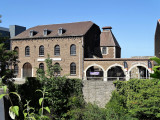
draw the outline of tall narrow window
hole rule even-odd
[[[39,56],[44,56],[44,46],[42,44],[39,48]]]
[[[18,73],[18,65],[16,63],[14,66],[14,74],[17,75]]]
[[[17,56],[19,56],[19,48],[17,47],[15,47],[14,50],[15,51],[17,52]]]
[[[70,66],[70,75],[76,75],[76,64],[75,63],[71,63]]]
[[[25,48],[25,56],[30,56],[30,48],[31,47],[27,46]]]
[[[61,68],[59,63],[55,63],[54,66],[54,73],[58,75],[60,75],[60,72]]]
[[[70,55],[76,55],[76,45],[72,44],[74,45],[71,45],[70,50]]]
[[[54,55],[59,56],[60,54],[60,46],[58,45],[57,44],[54,48]]]
[[[39,64],[39,69],[45,70],[44,69],[44,64],[42,63]]]
[[[107,48],[106,47],[102,47],[102,54],[107,54]]]

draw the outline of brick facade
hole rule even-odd
[[[124,70],[124,61],[126,61],[128,65],[128,70],[136,64],[145,67],[149,72],[148,65],[148,59],[125,59],[121,58],[121,48],[114,36],[111,30],[111,27],[104,27],[102,34],[99,27],[99,26],[89,21],[90,22],[84,22],[74,23],[49,25],[43,26],[38,26],[31,28],[27,30],[15,37],[15,38],[11,39],[12,49],[13,51],[17,46],[19,50],[19,59],[20,63],[18,65],[19,70],[17,78],[23,78],[23,67],[26,62],[31,64],[32,75],[30,76],[35,77],[37,68],[39,68],[40,63],[44,63],[44,68],[46,71],[44,59],[45,60],[49,54],[54,64],[58,62],[62,69],[61,76],[66,75],[71,78],[77,78],[86,79],[86,71],[88,67],[96,65],[102,68],[104,73],[103,77],[106,78],[107,76],[107,71],[111,66],[115,66],[117,65],[121,67],[126,77],[129,76],[129,72]],[[70,66],[73,61],[76,65],[76,75],[70,75]],[[76,47],[76,55],[70,55],[70,48],[73,43]],[[54,55],[54,48],[56,45],[60,45],[60,55]],[[42,44],[44,47],[44,56],[39,56],[39,48]],[[26,45],[30,47],[30,56],[25,56],[25,49]],[[58,35],[59,26],[60,27],[64,28],[64,34]],[[52,33],[46,36],[42,35],[44,30],[48,30]],[[102,47],[107,47],[107,54],[102,54]],[[30,32],[35,32],[33,36],[29,36]]]

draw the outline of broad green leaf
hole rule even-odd
[[[41,116],[42,112],[42,108],[39,109],[39,113]]]
[[[0,99],[1,99],[6,95],[8,94],[0,94]]]
[[[4,91],[5,94],[7,90],[7,86],[5,85],[6,86],[2,86],[2,87]]]
[[[47,111],[48,111],[49,114],[50,112],[50,111],[49,107],[48,107],[43,108]]]
[[[158,63],[159,66],[160,64],[160,58],[156,57],[153,57],[149,59],[156,61],[154,62]]]
[[[14,112],[12,110],[12,105],[9,109],[9,114],[12,119],[15,119],[15,115],[16,116]]]
[[[39,105],[41,106],[43,99],[44,98],[40,98],[39,101]]]
[[[19,116],[19,107],[17,106],[12,106],[11,110],[15,113],[16,116]]]
[[[9,92],[16,95],[19,99],[21,102],[21,98],[19,94],[15,92]]]

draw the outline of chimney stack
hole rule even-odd
[[[104,26],[106,27],[102,27],[103,31],[107,31],[112,29],[112,27],[110,26]]]

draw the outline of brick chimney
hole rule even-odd
[[[112,29],[112,27],[110,26],[104,26],[106,27],[102,27],[103,31],[107,31]]]

